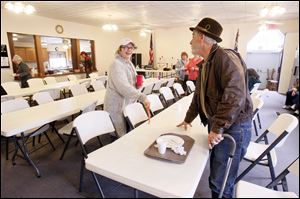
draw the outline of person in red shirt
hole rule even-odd
[[[204,58],[197,56],[193,57],[195,58],[189,59],[191,60],[187,63],[186,68],[186,72],[188,75],[188,80],[189,80],[193,81],[196,86],[196,81],[198,77],[199,73],[199,67],[196,65],[199,64],[203,59]]]

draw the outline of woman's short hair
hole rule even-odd
[[[181,55],[181,57],[184,56],[188,57],[188,54],[186,52],[182,52]]]
[[[256,70],[252,68],[249,68],[247,69],[248,73],[249,78],[250,77],[254,77],[255,79],[259,79],[260,77],[256,71]]]
[[[23,61],[21,57],[18,55],[14,55],[13,59],[11,60],[14,62],[22,62]]]

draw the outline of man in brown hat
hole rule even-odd
[[[216,20],[209,18],[203,18],[196,27],[190,28],[193,33],[193,37],[190,43],[193,55],[200,55],[205,60],[199,64],[200,74],[197,80],[196,87],[192,102],[186,114],[184,121],[177,126],[183,126],[186,130],[188,125],[199,115],[203,124],[208,126],[208,144],[211,150],[209,185],[212,191],[212,197],[218,197],[221,190],[222,182],[224,177],[231,144],[229,139],[223,139],[222,134],[229,134],[236,140],[236,148],[226,186],[222,197],[233,197],[233,193],[234,183],[238,172],[240,161],[245,154],[251,138],[252,103],[247,86],[246,65],[237,52],[228,49],[224,49],[216,44],[223,40],[220,38],[223,28]]]

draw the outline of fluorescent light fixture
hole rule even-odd
[[[29,15],[30,14],[31,14],[36,11],[35,8],[31,5],[29,5],[29,4],[25,6],[23,3],[19,2],[11,3],[13,2],[10,2],[6,3],[4,7],[9,10],[14,12],[18,14],[23,12]]]
[[[267,8],[263,8],[262,10],[261,8],[260,15],[262,17],[266,17],[268,15],[269,11],[269,9]]]
[[[266,7],[260,10],[260,16],[263,17],[270,16],[268,17],[273,17],[284,14],[286,11],[286,9],[280,6],[272,6],[274,7],[266,8]]]
[[[146,32],[143,30],[140,31],[140,36],[142,37],[146,37]]]
[[[31,5],[27,5],[26,7],[25,5],[24,12],[29,15],[30,14],[31,14],[36,11],[34,7]]]
[[[114,24],[106,24],[102,26],[103,30],[108,31],[117,31],[118,30],[118,26]]]
[[[13,36],[13,41],[18,41],[18,38],[14,37]]]

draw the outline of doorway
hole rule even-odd
[[[283,50],[285,35],[278,29],[269,29],[265,30],[261,30],[248,42],[247,46],[247,50],[245,62],[246,62],[248,68],[252,68],[256,70],[260,77],[261,84],[259,89],[263,89],[268,87],[270,89],[270,82],[272,85],[271,90],[276,90],[279,83],[281,64],[282,64]]]

